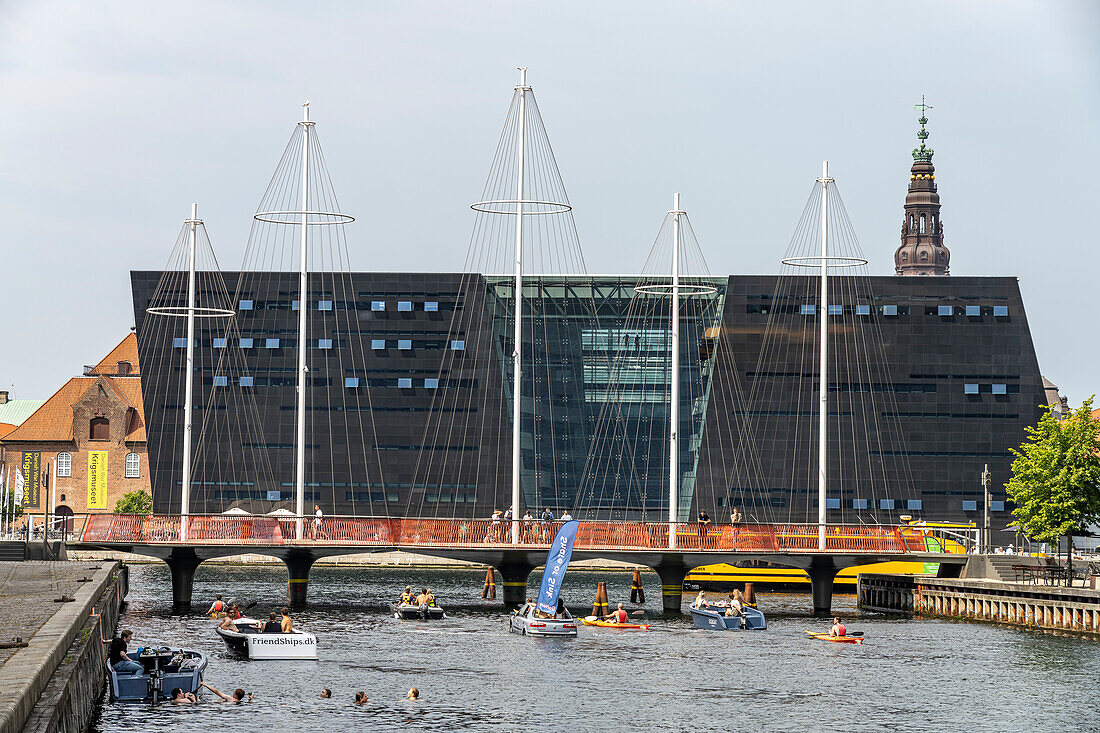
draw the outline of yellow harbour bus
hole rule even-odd
[[[738,565],[723,563],[696,567],[684,579],[684,589],[722,592],[744,587],[744,583],[753,583],[756,591],[783,590],[810,590],[809,575],[801,569],[782,566],[773,563],[749,561]],[[901,533],[909,540],[923,545],[928,551],[965,554],[976,530],[976,524],[921,522],[908,522]],[[854,590],[859,573],[929,574],[936,575],[940,564],[935,562],[889,561],[855,566],[843,569],[837,575],[833,583],[836,588]]]

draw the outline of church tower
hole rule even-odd
[[[895,252],[895,271],[898,276],[949,276],[950,251],[943,245],[943,228],[940,216],[940,202],[936,184],[932,159],[934,151],[924,143],[929,134],[925,128],[928,121],[925,112],[930,106],[925,105],[922,97],[922,103],[916,107],[922,114],[918,121],[922,127],[917,134],[921,146],[913,150],[912,155],[914,159],[904,208],[905,212],[901,233],[901,244]]]

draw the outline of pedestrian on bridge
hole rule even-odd
[[[699,548],[703,549],[708,546],[709,530],[709,526],[711,520],[705,509],[700,509],[698,516],[698,522]]]

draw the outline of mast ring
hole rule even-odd
[[[572,208],[568,203],[528,200],[489,200],[474,203],[470,205],[471,209],[485,213],[508,215],[516,215],[515,205],[520,204],[524,205],[522,215],[539,215],[558,214],[570,212]],[[502,208],[506,205],[511,205],[510,209]],[[536,207],[528,210],[528,206]]]
[[[782,264],[798,267],[818,268],[825,267],[833,267],[837,268],[854,267],[868,264],[868,260],[862,258],[828,255],[830,256],[812,256],[788,258],[781,260]]]
[[[337,212],[313,211],[265,211],[254,214],[253,218],[259,221],[278,224],[302,225],[301,216],[307,216],[306,224],[310,226],[319,226],[351,223],[355,220],[352,216]]]
[[[205,307],[188,308],[187,306],[159,306],[146,309],[147,314],[174,317],[186,317],[192,312],[196,318],[213,318],[232,317],[236,315],[235,311],[224,309]]]
[[[717,287],[698,284],[689,284],[680,283],[677,287],[680,296],[686,297],[708,295],[717,293]],[[643,294],[664,295],[671,295],[673,291],[673,285],[670,283],[666,284],[652,284],[637,286],[633,289],[635,293]]]

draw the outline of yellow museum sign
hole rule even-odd
[[[88,456],[88,484],[87,505],[88,509],[107,509],[107,501],[108,451],[89,451]]]

